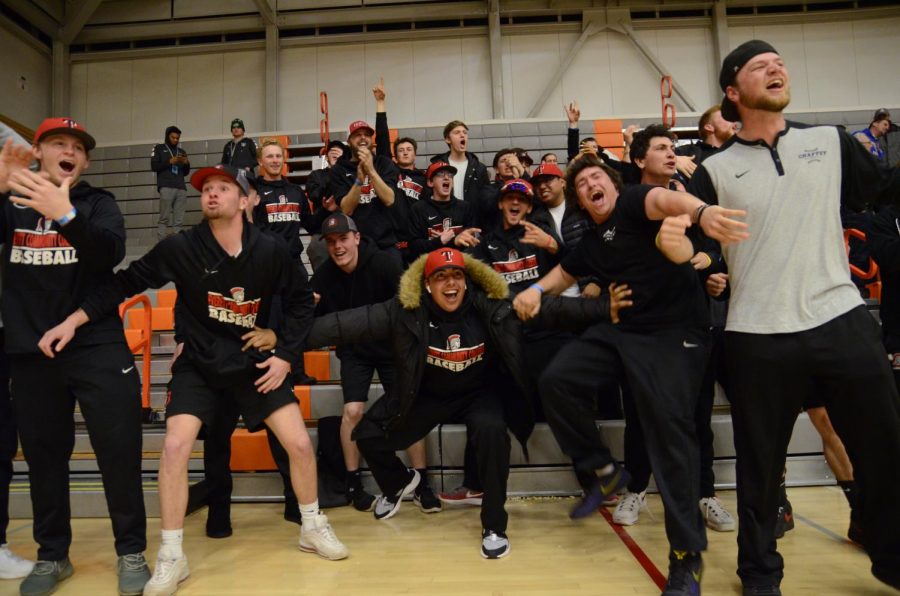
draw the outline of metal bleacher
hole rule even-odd
[[[92,151],[90,168],[84,178],[92,184],[114,192],[125,218],[128,235],[126,263],[141,256],[155,243],[158,202],[154,175],[149,169],[149,156],[154,143],[99,147]],[[579,489],[567,457],[562,454],[546,423],[539,423],[529,442],[530,460],[526,460],[517,442],[513,441],[509,490],[514,495],[574,495]],[[566,122],[514,122],[470,125],[469,149],[489,166],[497,149],[513,146],[525,147],[537,163],[543,153],[554,152],[564,161],[566,150]],[[72,464],[72,515],[86,517],[107,515],[93,452],[80,417],[76,412],[77,434]],[[824,460],[820,438],[804,413],[798,420],[789,448],[788,482],[793,485],[828,484],[835,481]],[[434,429],[427,438],[428,463],[433,486],[451,488],[461,484],[465,435],[465,426],[449,424]],[[308,403],[311,435],[316,442],[315,420],[341,414],[340,364],[332,351],[317,355],[319,366],[326,357],[328,366],[307,367],[318,370],[319,382],[309,389]],[[149,408],[155,412],[163,411],[169,372],[169,362],[176,346],[169,320],[157,327],[150,340]],[[714,467],[719,488],[734,487],[734,452],[731,421],[726,401],[719,394],[713,417],[716,457]],[[156,415],[144,425],[143,466],[148,515],[159,515],[155,476],[165,428]],[[282,482],[270,468],[235,472],[234,500],[281,500]],[[318,133],[288,134],[290,179],[303,183],[321,146]],[[428,157],[446,150],[440,126],[399,129],[398,134],[416,139],[419,144],[419,168],[427,165]],[[194,168],[217,164],[226,138],[187,141],[182,143]],[[15,463],[16,476],[11,493],[11,514],[16,517],[30,517],[26,465],[20,454]],[[623,459],[623,420],[597,422],[616,458]],[[185,225],[193,225],[201,219],[197,191],[189,189]],[[194,483],[202,477],[202,442],[198,441],[188,468]],[[151,307],[164,309],[171,304],[171,291],[147,292]],[[370,389],[370,405],[382,392],[377,381]],[[137,326],[140,315],[129,315],[128,327]],[[591,134],[590,120],[582,123],[582,135]],[[642,125],[652,122],[651,118],[629,119]],[[364,478],[370,489],[376,490],[370,477]],[[331,136],[343,139],[345,133]],[[138,357],[140,371],[144,361]]]

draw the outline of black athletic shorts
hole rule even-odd
[[[351,353],[345,353],[340,357],[341,367],[340,374],[344,404],[355,402],[367,402],[369,392],[376,368],[380,380],[385,389],[389,388],[393,380],[393,365],[389,360],[375,359],[362,359]]]
[[[240,412],[247,428],[252,433],[264,428],[264,420],[277,410],[287,405],[297,403],[288,378],[279,388],[267,394],[260,394],[253,383],[253,377],[248,375],[248,381],[223,388],[212,386],[190,361],[183,357],[176,360],[172,370],[171,397],[166,406],[166,417],[182,414],[190,414],[200,419],[206,427],[211,427],[215,419],[216,412],[223,400],[233,400]]]

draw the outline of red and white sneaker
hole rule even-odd
[[[439,497],[440,501],[449,505],[461,505],[482,506],[483,491],[473,491],[464,486],[460,486],[448,492],[440,492]]]

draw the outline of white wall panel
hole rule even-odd
[[[330,125],[332,130],[346,130],[350,122],[365,118],[368,104],[372,101],[371,85],[366,86],[365,73],[365,50],[363,45],[338,45],[327,47],[319,47],[317,55],[317,79],[318,89],[328,92]],[[307,126],[311,128],[317,128],[317,120]]]
[[[70,88],[70,116],[79,121],[85,121],[85,117],[87,112],[87,79],[88,65],[84,63],[76,63],[71,67]]]
[[[374,127],[376,107],[374,97],[370,90],[378,83],[380,77],[384,78],[386,94],[386,108],[389,120],[389,126],[393,128],[411,126],[417,123],[415,107],[414,46],[412,42],[366,44],[365,49],[365,72],[364,79],[361,83],[367,91],[365,117]]]
[[[854,53],[857,70],[858,90],[861,104],[871,106],[896,105],[900,97],[900,62],[897,58],[900,51],[900,18],[858,21],[852,23],[854,46]]]
[[[182,130],[185,138],[194,134],[192,121],[177,121],[177,101],[176,74],[174,70],[178,62],[172,58],[139,59],[132,62],[132,111],[134,116],[131,125],[131,140],[148,140],[155,139],[157,143],[163,140],[165,128],[171,125],[176,125]]]
[[[511,65],[513,76],[510,91],[513,103],[513,112],[511,116],[518,118],[526,117],[550,81],[560,68],[560,42],[558,33],[551,35],[517,35],[510,38]],[[558,84],[542,107],[537,117],[548,118],[558,118],[562,101],[562,89]]]
[[[445,123],[454,119],[464,119],[463,108],[463,94],[462,39],[443,39],[437,40],[414,42],[415,112],[418,121],[424,123]],[[490,86],[490,77],[486,82]]]
[[[222,127],[225,132],[230,132],[229,126],[232,119],[237,117],[243,120],[248,134],[255,137],[258,132],[265,130],[265,55],[263,51],[227,53],[224,57],[222,107]]]
[[[89,64],[87,76],[87,109],[85,117],[85,125],[97,139],[130,137],[133,116],[132,107],[132,70],[130,60],[119,62],[100,62]]]
[[[694,107],[701,112],[720,99],[717,81],[718,65],[715,64],[714,51],[711,32],[707,29],[663,29],[656,32],[656,44],[658,55],[670,72],[674,79],[698,105]],[[681,102],[676,98],[676,108],[682,108]]]
[[[590,38],[582,47],[565,73],[562,80],[562,100],[566,103],[577,100],[584,119],[590,119],[607,117],[613,113],[613,101],[608,38],[610,34],[600,33]],[[560,50],[564,56],[577,41],[579,35],[571,34],[569,35],[560,35]],[[552,109],[546,113],[555,118],[564,116],[562,105],[558,105],[555,116]]]
[[[489,50],[489,40],[485,37],[469,37],[463,39],[461,43],[461,56],[463,75],[463,105],[464,121],[474,121],[487,120],[493,118],[493,99],[491,65]]]
[[[192,56],[182,56],[177,59],[177,121],[186,124],[183,129],[185,138],[201,138],[226,134],[228,123],[233,116],[228,116],[228,122],[225,122],[222,101],[224,55],[205,54]]]
[[[278,105],[278,121],[280,130],[295,130],[317,128],[321,117],[319,109],[319,90],[317,79],[317,56],[318,50],[314,47],[297,47],[282,49],[279,60],[280,73]]]
[[[28,127],[35,128],[48,116],[51,108],[51,65],[49,55],[43,54],[11,33],[0,27],[0,55],[7,57],[6,66],[0,70],[0,112]],[[20,88],[20,76],[25,78],[24,90]]]
[[[859,105],[858,84],[851,24],[845,23],[827,23],[804,25],[803,31],[809,92],[812,106],[827,105],[839,107],[849,107]]]
[[[607,36],[608,41],[611,76],[609,83],[612,89],[613,104],[610,114],[661,114],[659,91],[660,75],[636,48],[632,42],[622,35],[610,32]],[[642,32],[644,39],[649,39],[647,32]]]

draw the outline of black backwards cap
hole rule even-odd
[[[751,40],[742,44],[730,52],[723,61],[719,77],[720,88],[724,93],[728,86],[733,84],[740,69],[755,56],[765,53],[779,53],[772,45],[762,40]],[[721,100],[721,114],[724,119],[731,122],[739,122],[740,118],[735,104],[726,97]]]

